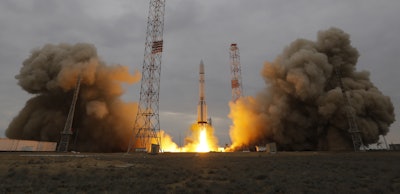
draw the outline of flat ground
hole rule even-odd
[[[127,155],[122,153],[105,154],[95,153],[63,153],[1,152],[0,156],[1,160],[0,167],[0,193],[400,193],[400,152],[333,153],[329,152],[281,152],[276,154],[256,153],[168,153],[153,155],[141,153],[135,153]]]

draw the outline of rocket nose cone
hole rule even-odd
[[[204,74],[204,65],[203,60],[201,60],[200,64],[199,68],[200,66],[199,71],[199,73],[202,74]]]

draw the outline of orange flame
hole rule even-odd
[[[259,130],[266,126],[262,126],[268,123],[269,119],[267,118],[265,114],[260,114],[259,107],[260,107],[257,103],[255,98],[249,96],[247,97],[243,97],[234,102],[231,101],[229,104],[230,108],[230,112],[228,116],[233,121],[233,125],[231,125],[230,130],[230,137],[232,141],[232,145],[227,149],[232,151],[247,145],[252,141],[258,137],[269,133]]]
[[[199,141],[197,145],[196,151],[199,152],[208,152],[212,150],[209,147],[207,135],[206,127],[202,126],[200,128]]]
[[[179,147],[175,142],[173,142],[171,137],[163,131],[161,131],[161,136],[162,140],[161,147],[164,152],[203,152],[218,151],[222,151],[218,149],[218,143],[217,138],[213,135],[214,130],[213,127],[207,124],[200,124],[196,123],[191,125],[191,134],[185,138],[185,144],[183,147]]]

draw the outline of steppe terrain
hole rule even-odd
[[[275,154],[261,153],[238,153],[165,153],[154,155],[139,153],[126,154],[122,153],[105,154],[101,153],[64,153],[2,152],[0,156],[1,160],[0,167],[0,193],[400,193],[400,152],[373,152],[353,153],[311,152],[279,152]]]

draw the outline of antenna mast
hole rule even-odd
[[[159,98],[160,82],[161,62],[163,47],[163,30],[164,22],[165,0],[150,0],[149,11],[147,26],[146,41],[145,45],[144,60],[142,68],[142,72],[140,96],[137,115],[134,124],[133,135],[129,143],[128,152],[135,146],[140,146],[140,148],[145,148],[149,151],[152,143],[161,145],[161,139],[159,135],[160,130],[159,117]]]
[[[243,95],[242,81],[241,74],[241,70],[240,59],[239,50],[236,43],[232,43],[230,47],[230,52],[229,50],[230,56],[230,63],[231,77],[232,97],[232,101],[235,102]]]

